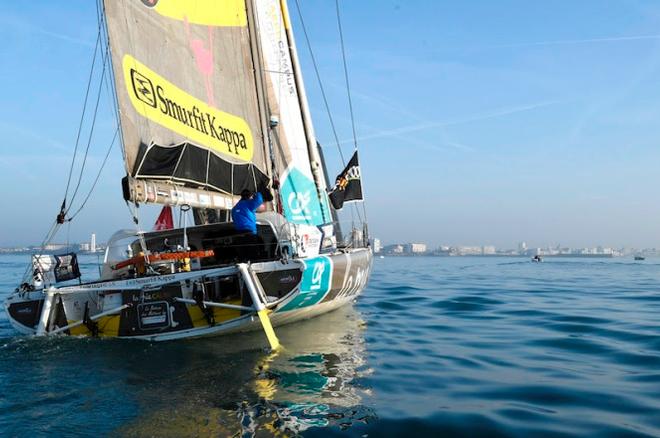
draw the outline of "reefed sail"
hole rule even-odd
[[[263,122],[258,101],[253,47],[248,26],[248,11],[245,0],[105,0],[105,9],[121,122],[128,178],[125,185],[125,197],[134,201],[189,205],[213,208],[231,208],[234,196],[244,189],[262,190],[267,186],[270,164],[265,145]]]

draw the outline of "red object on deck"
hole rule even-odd
[[[175,228],[174,227],[172,209],[170,206],[164,206],[154,226],[154,231],[161,231]]]

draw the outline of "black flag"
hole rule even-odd
[[[358,159],[358,152],[356,151],[341,174],[337,176],[336,182],[334,188],[330,191],[329,196],[333,206],[337,210],[341,209],[345,201],[362,200],[363,198],[362,193],[360,169]]]

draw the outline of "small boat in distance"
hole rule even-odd
[[[540,255],[536,255],[530,260],[533,262],[543,262],[543,260],[541,256]]]
[[[645,257],[641,255],[635,255],[634,258],[635,261],[641,261],[645,260]]]

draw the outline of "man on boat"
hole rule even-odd
[[[235,229],[239,231],[245,231],[257,235],[256,212],[261,211],[260,208],[264,202],[264,197],[260,192],[255,193],[246,189],[241,192],[241,198],[231,211]],[[269,191],[267,191],[266,200],[268,202],[273,200],[272,196]]]
[[[235,249],[238,261],[245,261],[257,260],[263,257],[263,247],[264,243],[261,237],[257,233],[256,212],[266,210],[263,205],[264,197],[260,192],[253,192],[246,189],[241,192],[241,198],[231,210],[235,229],[240,232],[245,233],[235,240],[236,245]],[[266,201],[270,202],[273,198],[269,190],[265,190],[265,195]]]

